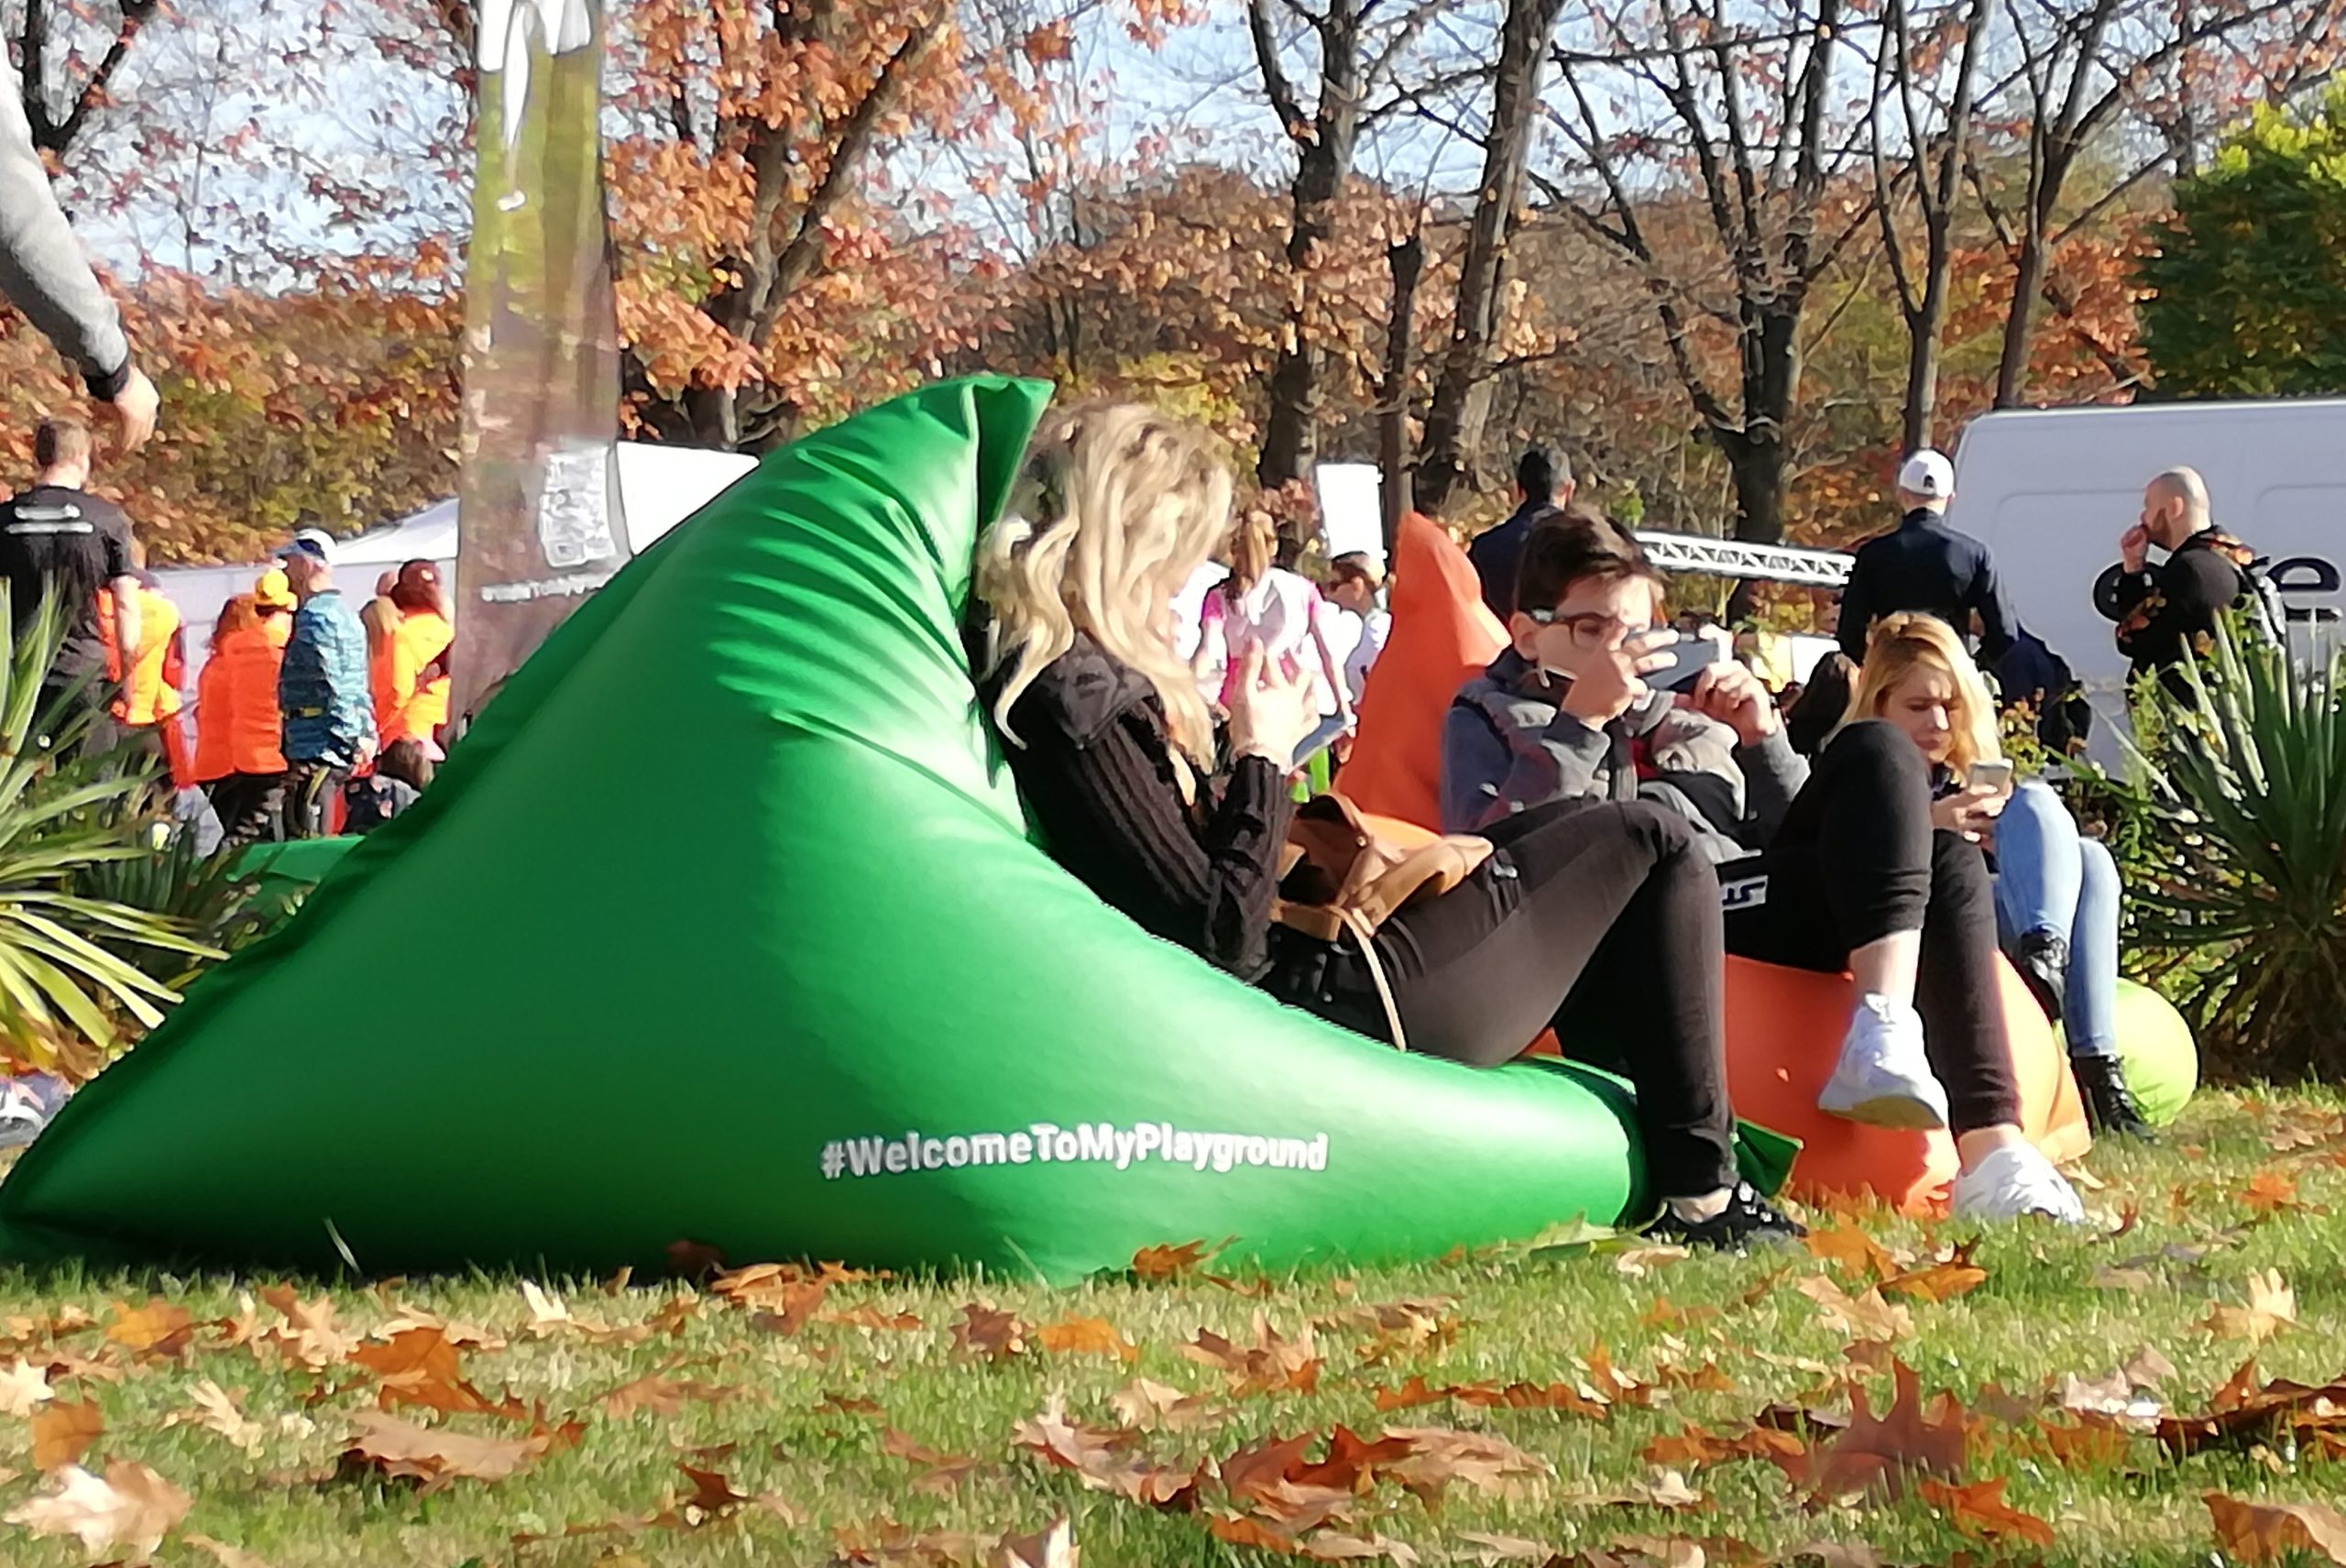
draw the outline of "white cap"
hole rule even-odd
[[[1951,462],[1937,451],[1925,448],[1909,456],[1900,469],[1896,486],[1902,491],[1928,499],[1945,499],[1953,496],[1955,485],[1955,474]]]
[[[337,554],[337,544],[333,536],[321,529],[308,528],[298,531],[293,537],[294,543],[305,546],[327,565],[334,565]]]

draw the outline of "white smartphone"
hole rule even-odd
[[[1970,764],[1966,774],[1966,787],[1969,790],[1993,790],[2001,793],[2010,788],[2014,775],[2014,764],[2008,759],[1977,761]]]

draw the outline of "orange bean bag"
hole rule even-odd
[[[1731,1091],[1738,1116],[1804,1141],[1788,1189],[1803,1200],[1869,1193],[1910,1212],[1940,1207],[1957,1165],[1950,1135],[1873,1128],[1825,1115],[1814,1105],[1855,1004],[1849,980],[1729,958],[1727,967],[1727,1046]],[[1391,633],[1365,689],[1355,748],[1339,780],[1339,790],[1398,843],[1423,842],[1439,818],[1441,729],[1457,687],[1496,656],[1506,638],[1481,601],[1478,581],[1464,554],[1431,521],[1413,515],[1404,519],[1396,543]],[[2023,1132],[2053,1160],[2073,1160],[2091,1146],[2082,1105],[2064,1052],[2035,1003],[2008,964],[2001,964],[2002,1000],[2021,1091]],[[1554,1053],[1552,1035],[1530,1048]]]
[[[1392,620],[1388,640],[1371,670],[1359,703],[1359,726],[1350,758],[1343,768],[1340,792],[1364,812],[1419,824],[1439,823],[1441,733],[1448,707],[1461,685],[1491,661],[1507,641],[1503,630],[1481,601],[1478,579],[1466,555],[1438,525],[1414,512],[1402,520],[1396,538],[1389,604]]]

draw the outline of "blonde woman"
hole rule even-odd
[[[1284,780],[1315,715],[1300,674],[1251,649],[1227,689],[1229,766],[1217,774],[1209,707],[1175,650],[1167,603],[1227,531],[1232,481],[1200,433],[1134,406],[1091,406],[1054,415],[1036,435],[1014,510],[981,542],[975,579],[984,625],[982,696],[1002,729],[1020,789],[1059,863],[1145,928],[1291,1003],[1367,1036],[1390,1037],[1367,962],[1353,941],[1321,942],[1269,918],[1290,806]],[[1717,883],[1683,821],[1636,802],[1529,814],[1492,832],[1475,870],[1450,892],[1397,911],[1373,938],[1412,1047],[1478,1066],[1507,1061],[1552,1022],[1568,1047],[1594,1039],[1618,1052],[1637,1086],[1641,1144],[1664,1211],[1655,1228],[1672,1237],[1725,1247],[1799,1232],[1736,1175],[1721,1039],[1722,968]]]
[[[2082,837],[2074,817],[2053,789],[2038,780],[2021,781],[1991,818],[1953,792],[1976,762],[2001,760],[1993,705],[1974,664],[1948,626],[1932,617],[1909,614],[1889,618],[1874,630],[1849,710],[1852,718],[1884,718],[1906,734],[1932,767],[1941,823],[1977,835],[1993,849],[1996,916],[2001,942],[2050,1019],[2063,1025],[2071,1062],[2097,1131],[2145,1138],[2151,1132],[2127,1086],[2116,1050],[2116,990],[2121,890],[2117,865],[2105,845]]]

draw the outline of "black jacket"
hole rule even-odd
[[[1507,520],[1477,536],[1469,544],[1468,556],[1477,574],[1485,604],[1504,623],[1514,610],[1518,575],[1522,553],[1537,516],[1552,509],[1549,500],[1526,500]]]
[[[2135,675],[2162,669],[2170,690],[2185,696],[2189,686],[2174,669],[2194,652],[2206,651],[2223,615],[2242,602],[2250,587],[2245,570],[2254,557],[2250,548],[2221,530],[2210,528],[2195,532],[2156,566],[2129,574],[2121,563],[2109,566],[2093,586],[2093,601],[2099,613],[2117,623],[2116,644]]]
[[[2016,621],[1996,576],[1989,549],[1979,541],[1948,527],[1938,514],[1925,509],[1907,514],[1898,530],[1860,545],[1842,597],[1837,635],[1842,650],[1861,663],[1872,621],[1902,612],[1924,612],[1942,619],[1960,633],[1968,633],[1972,612],[1979,614],[1982,629],[1979,652],[1988,661],[2000,660],[2011,644]]]

